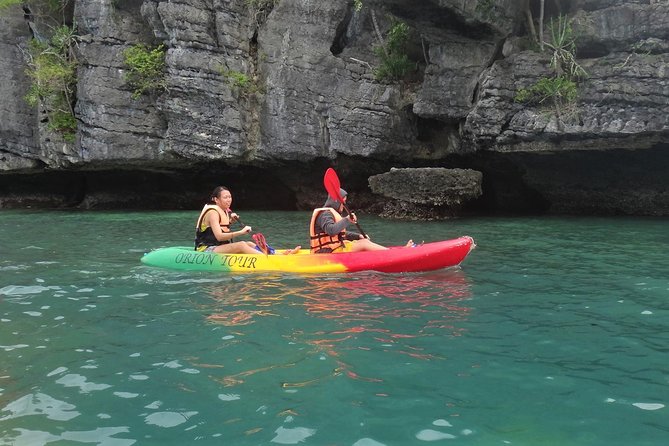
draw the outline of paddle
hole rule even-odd
[[[340,192],[341,187],[339,178],[338,178],[337,174],[333,168],[328,168],[325,173],[324,178],[324,186],[328,193],[329,197],[341,203],[348,214],[351,215],[351,211],[349,209],[346,205],[342,196]],[[367,238],[367,236],[361,227],[356,220],[355,224],[361,235],[365,238]]]
[[[256,245],[265,255],[269,255],[270,251],[270,248],[267,243],[263,234],[259,232],[253,231],[255,232],[251,237],[253,241],[254,241]],[[248,226],[243,223],[239,217],[235,217],[236,221],[243,226]]]

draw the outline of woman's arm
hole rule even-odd
[[[212,229],[215,236],[218,241],[231,241],[234,237],[243,235],[249,233],[253,229],[249,226],[246,226],[240,230],[236,231],[224,232],[221,228],[222,223],[219,216],[218,212],[212,212],[209,212],[208,221],[209,225]]]

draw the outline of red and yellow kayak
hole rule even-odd
[[[158,249],[144,255],[141,260],[145,265],[181,270],[248,273],[257,272],[329,273],[337,273],[367,271],[376,271],[389,273],[429,271],[459,265],[475,246],[473,238],[467,236],[454,239],[423,244],[413,247],[392,247],[388,250],[376,251],[334,253],[326,254],[312,254],[307,250],[302,250],[295,254],[283,255],[284,250],[277,250],[275,255],[253,254],[224,254],[200,252],[194,251],[192,247],[171,247]]]

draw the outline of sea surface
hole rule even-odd
[[[480,218],[433,222],[396,222],[359,214],[361,226],[377,242],[388,245],[472,236],[478,244],[459,268],[414,274],[240,275],[171,271],[143,266],[139,258],[154,248],[192,243],[196,212],[96,212],[0,210],[0,445],[322,445],[327,446],[454,445],[657,446],[669,444],[669,219],[597,218]],[[306,245],[309,214],[305,212],[237,212],[275,247]]]

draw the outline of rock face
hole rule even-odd
[[[386,201],[381,215],[385,217],[417,219],[425,219],[440,218],[458,214],[463,204],[479,197],[482,193],[482,176],[480,172],[469,169],[423,168],[414,169],[408,168],[393,169],[388,172],[370,177],[369,182],[372,192],[392,199]]]
[[[38,159],[39,147],[37,128],[37,110],[30,107],[23,99],[28,90],[30,82],[25,73],[25,66],[23,62],[23,54],[31,37],[30,30],[26,24],[23,11],[19,8],[10,8],[0,13],[0,65],[5,78],[0,84],[0,170],[14,170],[34,168],[38,168],[41,164]]]
[[[561,13],[569,17],[576,37],[577,61],[589,74],[578,84],[578,99],[564,109],[524,104],[514,100],[519,91],[553,74],[549,51],[540,52],[531,43],[528,10],[538,26],[539,0],[364,0],[362,9],[355,10],[352,0],[64,0],[66,23],[77,23],[79,68],[75,112],[78,128],[75,143],[65,142],[49,131],[43,109],[29,107],[23,100],[31,82],[25,73],[29,38],[47,35],[52,18],[43,10],[42,1],[0,10],[0,66],[7,78],[0,86],[0,184],[15,184],[29,175],[34,186],[58,178],[68,199],[53,199],[62,205],[105,206],[142,202],[142,192],[116,190],[107,173],[105,181],[89,181],[96,172],[110,172],[121,167],[128,184],[141,183],[145,176],[174,174],[174,188],[161,200],[204,187],[206,178],[233,171],[233,189],[260,188],[259,171],[271,177],[283,196],[301,208],[319,204],[324,166],[335,165],[347,189],[369,196],[370,210],[383,197],[370,195],[367,178],[388,171],[392,166],[476,169],[483,194],[477,200],[483,211],[669,215],[669,180],[661,167],[669,165],[669,4],[666,1],[566,0],[546,3],[546,24]],[[138,43],[166,48],[165,92],[133,99],[125,78],[124,50]],[[416,68],[401,81],[377,81],[374,69],[382,62],[374,49],[397,20],[411,27],[405,52]],[[0,207],[26,203],[19,187],[0,190]],[[412,203],[444,214],[443,203]],[[473,176],[457,176],[466,184]]]
[[[138,162],[146,163],[157,159],[168,161],[172,156],[161,151],[167,126],[164,115],[158,111],[154,98],[145,97],[134,101],[124,79],[123,50],[136,43],[153,41],[153,31],[147,27],[140,12],[141,2],[132,1],[90,0],[80,0],[75,3],[74,17],[82,37],[79,46],[80,57],[79,78],[76,112],[79,119],[79,158],[72,163],[84,165],[124,164]]]

